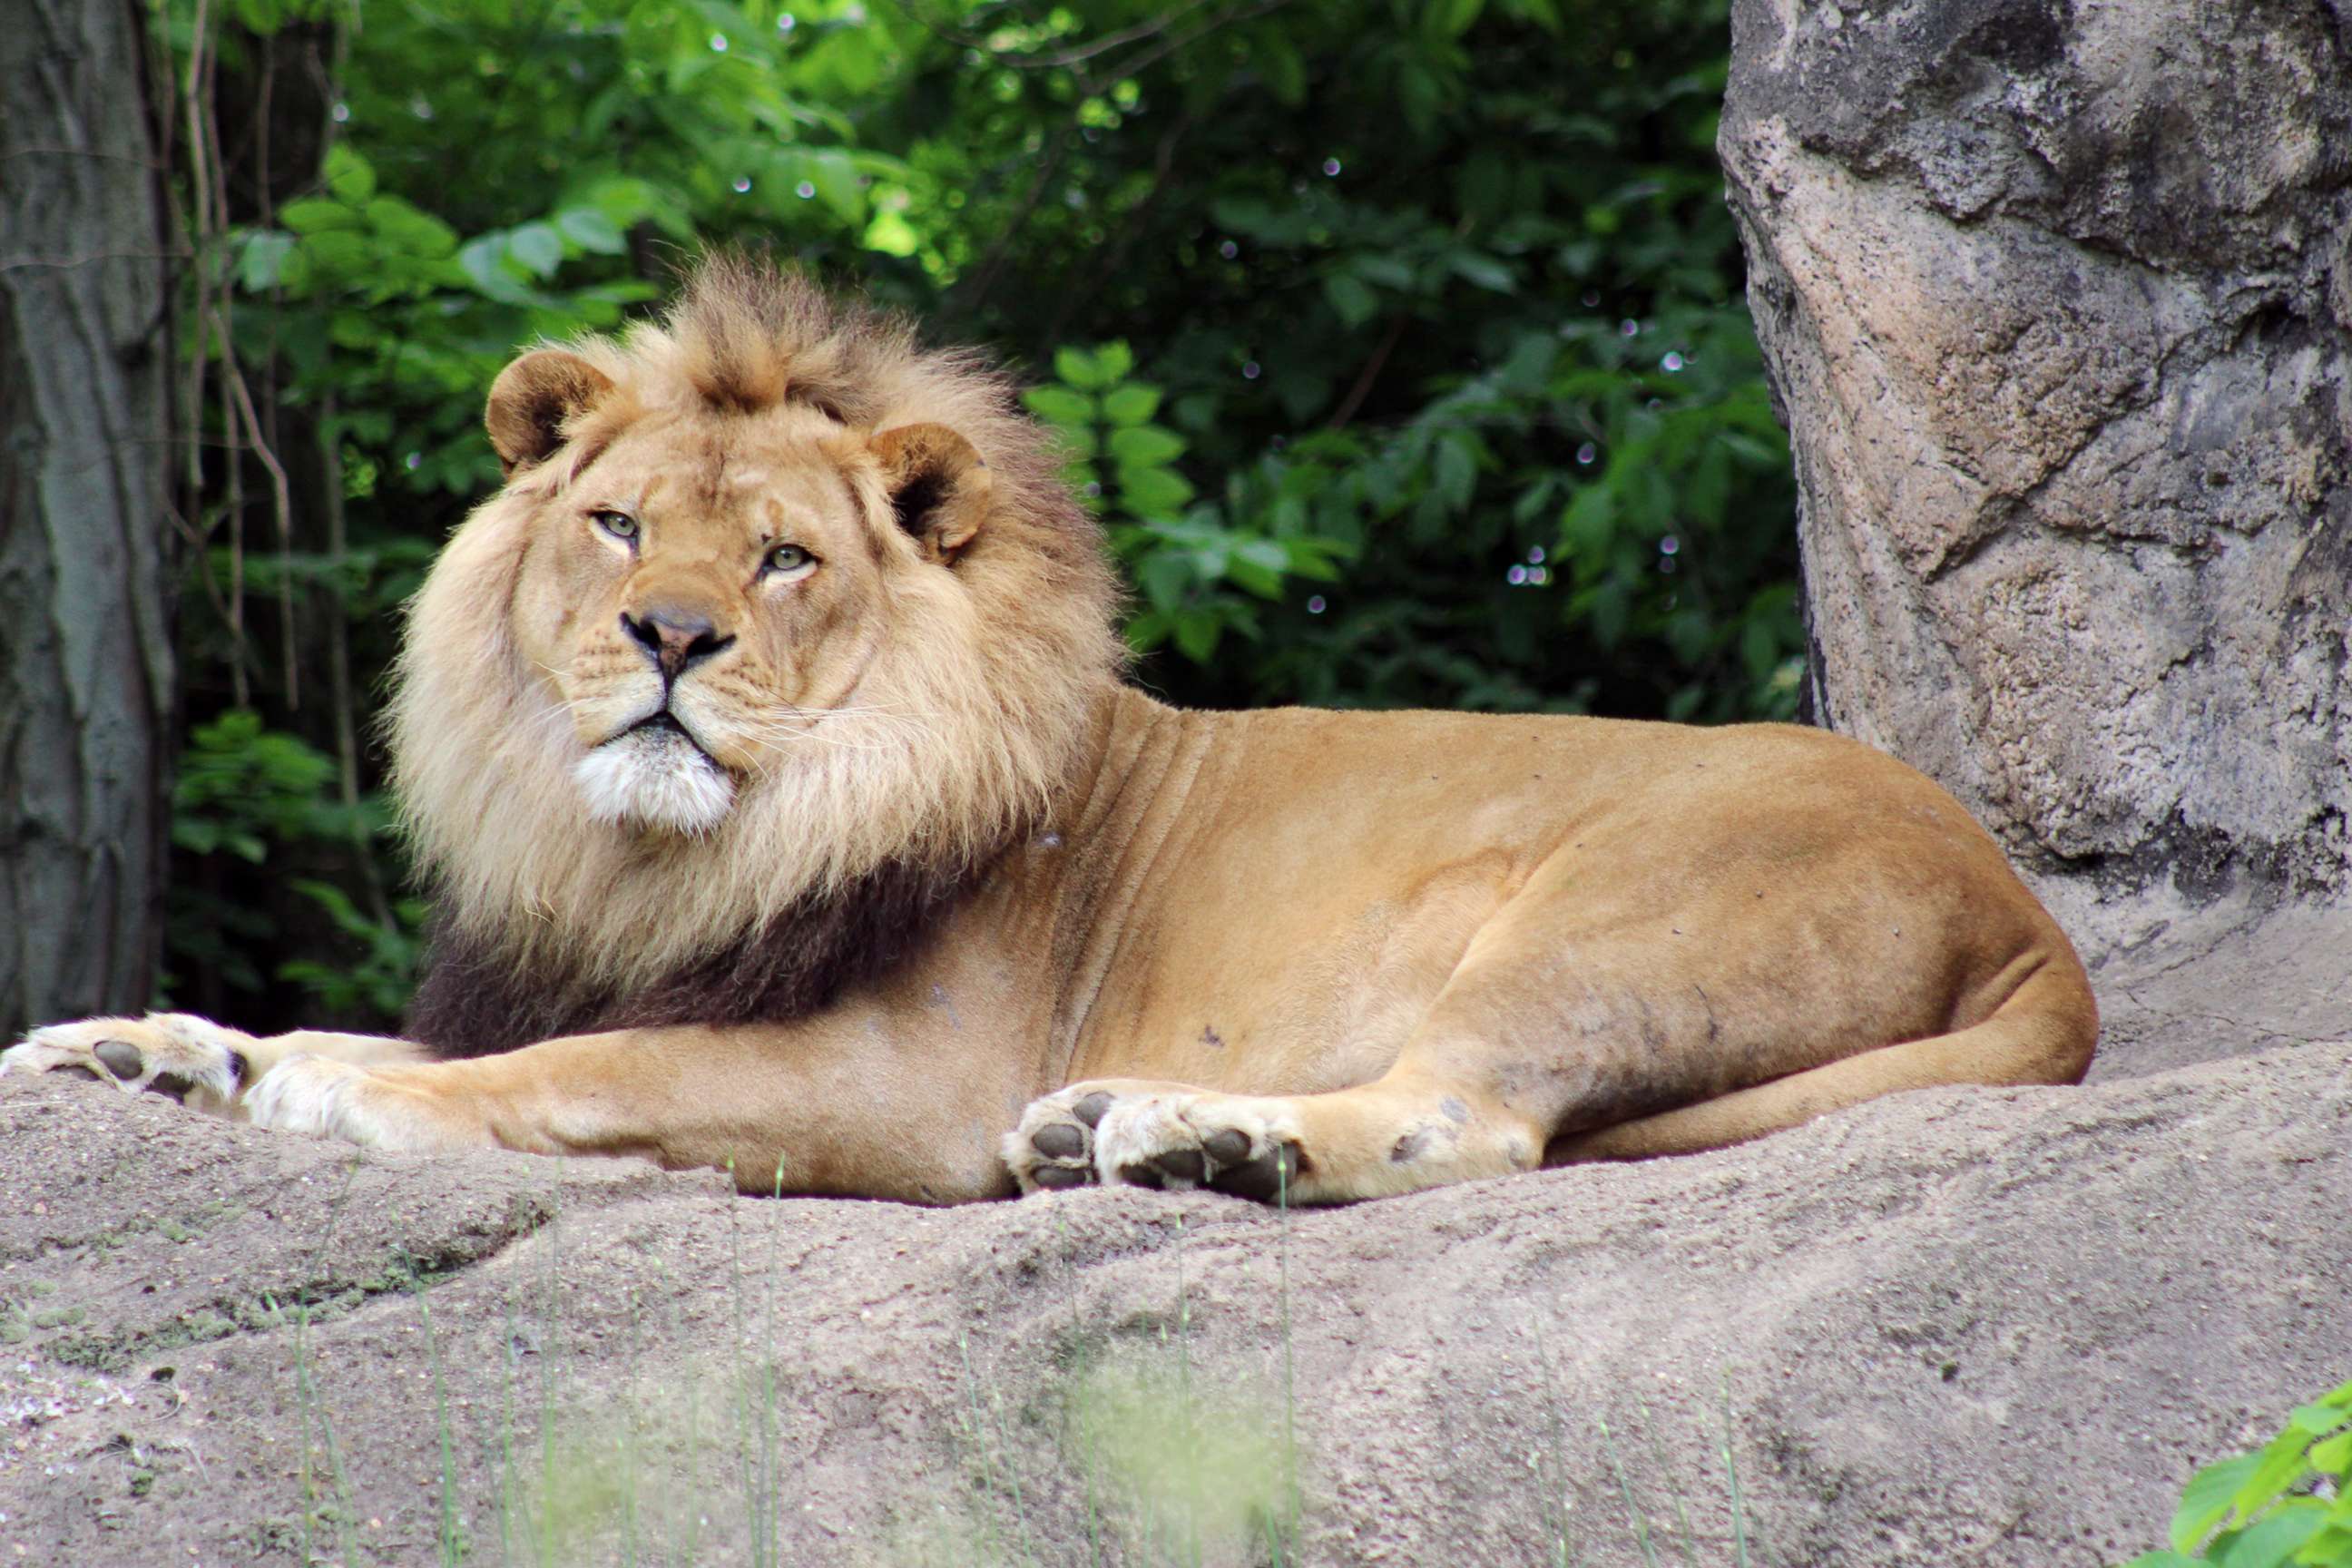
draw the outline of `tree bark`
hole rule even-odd
[[[139,10],[133,0],[6,0],[0,22],[0,1040],[41,1020],[144,1006],[152,993],[158,954],[173,668],[166,593],[169,338],[165,330],[167,263]]]
[[[1815,715],[1922,765],[1986,818],[2093,952],[2345,891],[2352,774],[2352,9],[2312,0],[1920,0],[1909,5],[1735,0],[1733,71],[1719,144],[1748,254],[1754,314],[1798,457]]]

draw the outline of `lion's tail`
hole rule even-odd
[[[1546,1164],[1694,1152],[1745,1142],[1874,1098],[1908,1089],[1956,1085],[2013,1086],[2079,1083],[2092,1058],[2098,1028],[2096,1006],[2085,973],[2070,950],[2063,948],[2027,958],[2032,967],[1990,1017],[1968,1028],[1873,1049],[1701,1102],[1554,1142],[1546,1152]]]

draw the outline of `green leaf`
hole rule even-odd
[[[1436,446],[1433,484],[1434,491],[1449,510],[1459,513],[1467,507],[1476,486],[1477,459],[1467,439],[1451,432]]]
[[[1611,488],[1602,482],[1580,486],[1561,519],[1560,536],[1564,552],[1581,561],[1596,563],[1607,554],[1615,534],[1615,497]]]
[[[1137,567],[1138,584],[1153,607],[1162,611],[1173,611],[1181,605],[1194,581],[1194,572],[1190,558],[1181,551],[1163,550],[1146,557]]]
[[[1291,552],[1282,544],[1270,539],[1245,540],[1237,544],[1226,561],[1226,577],[1247,591],[1270,600],[1281,597],[1285,585],[1285,575],[1291,562]]]
[[[2305,1432],[2291,1425],[2287,1430],[2259,1452],[2259,1462],[2231,1501],[2239,1516],[2249,1519],[2309,1472],[2305,1451],[2311,1440]]]
[[[1162,426],[1146,425],[1117,428],[1109,434],[1108,446],[1114,461],[1123,468],[1140,468],[1164,465],[1182,454],[1186,446],[1181,437]]]
[[[623,230],[606,212],[596,206],[575,206],[557,215],[556,226],[564,238],[583,251],[591,254],[617,256],[625,253],[626,240]]]
[[[1380,301],[1374,291],[1358,278],[1348,273],[1332,273],[1323,279],[1323,289],[1327,300],[1342,321],[1351,327],[1360,325],[1379,312]]]
[[[1486,0],[1430,0],[1427,16],[1428,29],[1440,38],[1450,40],[1460,37],[1474,25],[1484,9]]]
[[[329,150],[324,163],[323,174],[328,190],[341,202],[354,205],[364,204],[376,192],[376,178],[372,168],[347,140],[338,142]]]
[[[1457,250],[1447,256],[1447,266],[1458,276],[1478,287],[1507,295],[1517,291],[1517,278],[1507,266],[1489,256],[1475,251]]]
[[[2305,1542],[2292,1561],[2307,1568],[2342,1568],[2352,1562],[2352,1523],[2330,1522]]]
[[[365,211],[366,221],[382,247],[415,257],[436,260],[450,257],[458,247],[456,231],[441,219],[396,196],[379,196],[368,203]]]
[[[350,230],[330,230],[307,237],[301,244],[304,257],[316,270],[334,279],[358,279],[376,273],[381,261],[378,247],[366,235]]]
[[[1277,575],[1288,570],[1293,557],[1290,550],[1283,542],[1268,539],[1245,539],[1235,544],[1234,552],[1236,557],[1256,563]]]
[[[2283,1568],[2326,1524],[2326,1502],[2307,1497],[2290,1500],[2207,1553],[2210,1561],[2222,1568]]]
[[[1245,591],[1267,600],[1278,600],[1283,595],[1284,581],[1280,574],[1257,563],[1247,560],[1236,553],[1227,559],[1224,577]]]
[[[335,230],[355,230],[364,226],[364,219],[359,211],[339,201],[322,198],[303,198],[288,203],[278,210],[278,221],[296,234],[305,235]]]
[[[509,268],[506,236],[492,234],[477,237],[460,247],[457,258],[462,271],[484,297],[511,304],[530,304],[533,299],[531,292]]]
[[[1253,41],[1250,58],[1276,100],[1287,106],[1296,106],[1305,101],[1307,87],[1305,63],[1297,49],[1279,32],[1267,32]]]
[[[236,271],[240,286],[249,292],[264,292],[279,282],[284,258],[296,247],[295,236],[274,230],[262,230],[248,234],[237,250]]]
[[[551,277],[559,269],[564,258],[564,247],[562,236],[551,224],[535,222],[521,226],[509,233],[506,243],[508,254],[530,273],[543,279]]]
[[[1195,664],[1207,664],[1213,659],[1223,632],[1223,623],[1213,612],[1194,610],[1177,616],[1173,625],[1173,637],[1179,649]]]
[[[1304,576],[1318,581],[1339,581],[1341,575],[1336,559],[1354,555],[1354,550],[1336,540],[1295,536],[1281,541],[1286,555],[1286,570],[1290,575]]]
[[[1590,605],[1589,618],[1596,641],[1605,649],[1614,649],[1623,639],[1632,606],[1633,594],[1622,584],[1613,581],[1603,584]]]
[[[1150,419],[1162,398],[1159,388],[1145,384],[1129,382],[1107,394],[1102,400],[1103,413],[1112,423],[1122,426],[1142,425]]]
[[[845,222],[860,223],[866,216],[866,199],[854,162],[846,151],[837,148],[824,148],[806,152],[800,161],[801,175],[814,187],[819,200]]]
[[[1130,514],[1139,518],[1173,517],[1196,493],[1192,486],[1176,472],[1164,467],[1118,471],[1118,478],[1119,502]]]
[[[1092,425],[1096,416],[1096,399],[1061,386],[1045,385],[1029,389],[1021,395],[1024,405],[1040,417],[1055,426],[1083,427]]]
[[[1145,612],[1131,618],[1126,629],[1126,638],[1131,649],[1138,654],[1147,653],[1167,641],[1172,626],[1172,616],[1164,612],[1153,610]]]
[[[2315,1436],[2332,1433],[2337,1428],[2352,1423],[2352,1407],[2331,1398],[2299,1406],[2290,1413],[2289,1423],[2292,1427],[2306,1434]]]
[[[1129,345],[1121,339],[1100,344],[1096,353],[1097,363],[1104,378],[1104,385],[1108,386],[1122,381],[1133,371],[1135,361]]]
[[[2171,1543],[2178,1551],[2189,1552],[2193,1550],[2230,1511],[2231,1500],[2261,1464],[2261,1454],[2250,1454],[2214,1463],[2198,1469],[2185,1489],[2168,1533]]]
[[[1096,354],[1073,346],[1057,349],[1054,362],[1055,374],[1062,381],[1074,387],[1090,391],[1100,390],[1116,383],[1121,377],[1107,373]]]
[[[885,254],[899,257],[913,256],[919,247],[919,237],[903,215],[896,211],[878,211],[867,226],[864,238],[865,247]]]

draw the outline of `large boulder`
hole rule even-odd
[[[1798,458],[1813,705],[1821,721],[1891,750],[1937,776],[1995,827],[2095,958],[2345,889],[2352,761],[2352,12],[2314,0],[1736,0],[1733,68],[1720,144],[1750,264],[1750,300]]]
[[[96,1084],[0,1079],[0,1542],[34,1563],[425,1562],[903,1563],[1557,1563],[1636,1564],[1643,1529],[1663,1560],[1730,1563],[1740,1535],[1769,1563],[2095,1567],[2155,1544],[2193,1467],[2264,1437],[2288,1407],[2350,1373],[2352,1048],[2306,1045],[2080,1089],[1928,1091],[1879,1101],[1746,1148],[1640,1165],[1570,1169],[1287,1217],[1225,1197],[1098,1190],[942,1213],[861,1202],[736,1199],[712,1180],[625,1163],[382,1155],[211,1121]]]

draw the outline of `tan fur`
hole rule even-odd
[[[887,863],[979,872],[932,939],[892,970],[793,1021],[578,1035],[477,1060],[428,1063],[398,1042],[309,1034],[264,1042],[197,1019],[100,1020],[35,1032],[0,1068],[162,1070],[199,1084],[198,1106],[375,1145],[646,1155],[673,1165],[732,1164],[745,1187],[947,1202],[1097,1181],[1205,1186],[1303,1202],[1343,1201],[1559,1162],[1714,1148],[1910,1087],[2073,1082],[2090,1060],[2096,1008],[2069,942],[1956,802],[1895,761],[1819,731],[1422,714],[1177,713],[1119,684],[1114,592],[1097,535],[995,376],[755,267],[718,265],[660,324],[523,358],[499,380],[488,423],[510,480],[453,539],[411,612],[392,731],[406,824],[455,920],[509,959],[625,987],[647,984]],[[658,726],[614,738],[664,704],[698,750]]]

